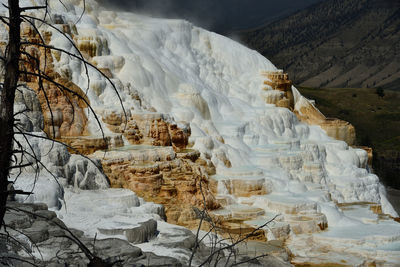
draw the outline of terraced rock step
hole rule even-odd
[[[317,211],[317,205],[315,202],[307,201],[299,201],[299,199],[287,197],[288,196],[282,197],[276,194],[269,194],[271,195],[264,196],[257,198],[254,205],[261,207],[265,207],[272,211],[273,211],[285,214],[297,214],[303,211]]]
[[[266,240],[263,230],[256,231],[257,226],[252,225],[244,221],[260,217],[266,212],[262,209],[245,205],[235,205],[230,205],[226,206],[222,209],[215,210],[210,212],[211,216],[219,229],[221,235],[237,235],[242,237],[247,234],[254,232],[254,236],[251,237],[251,239],[262,240]]]
[[[190,149],[183,149],[176,153],[176,157],[179,158],[185,159],[189,159],[194,162],[200,157],[200,152],[198,150]]]
[[[91,157],[100,159],[104,162],[109,163],[120,161],[119,162],[127,161],[148,162],[166,161],[175,159],[176,154],[171,147],[157,147],[145,145],[131,145],[129,146],[125,146],[110,150],[105,153],[102,151],[98,151],[91,156]]]
[[[218,188],[223,187],[226,195],[227,194],[232,195],[236,197],[249,197],[253,195],[263,195],[267,194],[271,192],[271,187],[270,183],[268,183],[264,177],[257,176],[253,177],[245,177],[247,176],[239,177],[235,177],[230,178],[225,176],[212,176],[214,189],[213,187],[214,192],[218,192]],[[217,189],[215,188],[215,184],[217,184]]]
[[[265,213],[264,209],[259,208],[255,207],[251,207],[246,205],[230,205],[226,206],[222,209],[215,210],[210,213],[219,219],[228,220],[226,219],[237,220],[244,220],[261,216]]]
[[[109,135],[104,137],[100,136],[96,137],[97,136],[66,136],[61,138],[60,141],[64,143],[73,148],[74,149],[69,149],[69,153],[80,153],[86,155],[91,154],[99,150],[105,150],[109,149],[123,146],[123,142],[122,135],[116,135]]]
[[[217,202],[222,206],[224,207],[235,203],[235,199],[230,195],[217,195],[216,198]]]
[[[156,237],[157,229],[157,222],[152,219],[146,221],[137,223],[139,226],[134,226],[128,223],[127,222],[125,226],[122,222],[120,226],[114,226],[111,228],[98,228],[99,232],[102,234],[110,236],[117,236],[115,235],[125,236],[128,241],[133,244],[147,242],[152,238]]]
[[[285,221],[289,223],[291,227],[291,229],[295,234],[304,233],[312,233],[317,232],[321,230],[325,230],[328,226],[328,222],[326,217],[324,214],[315,212],[316,213],[310,213],[308,212],[303,215],[301,213],[297,215],[284,215]]]
[[[261,256],[266,254],[269,255],[267,258],[261,259],[265,266],[280,266],[286,263],[283,261],[289,262],[289,257],[288,252],[284,245],[284,243],[278,240],[274,240],[265,242],[261,242],[250,240],[238,245],[238,249],[239,253],[245,253],[253,257]],[[286,265],[289,266],[289,264]]]
[[[251,240],[256,240],[265,241],[266,239],[265,234],[264,236],[264,231],[260,230],[256,231],[256,228],[250,225],[246,224],[241,221],[228,220],[220,223],[219,226],[221,230],[221,234],[229,235],[235,235],[243,237],[251,233],[252,233],[252,236],[248,238]]]
[[[232,214],[232,218],[238,219],[242,219],[255,218],[264,215],[265,212],[264,209],[252,207],[238,206],[240,207],[232,207],[231,210]]]

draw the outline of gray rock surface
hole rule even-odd
[[[169,257],[159,256],[153,253],[147,252],[145,253],[144,254],[144,258],[136,262],[137,264],[141,264],[141,266],[151,266],[155,267],[159,266],[159,267],[163,266],[174,267],[178,267],[185,266],[177,260],[177,259]]]
[[[108,263],[117,263],[117,266],[183,266],[180,262],[174,258],[158,256],[152,253],[143,253],[141,249],[132,245],[128,241],[115,238],[109,238],[100,240],[96,240],[92,238],[85,237],[82,231],[67,228],[63,222],[57,218],[55,213],[48,210],[46,205],[40,204],[24,204],[11,201],[8,205],[8,210],[5,217],[6,230],[2,229],[0,232],[0,266],[30,266],[33,264],[40,266],[86,266],[89,262],[88,257],[83,253],[81,248],[78,244],[80,242],[95,255],[103,259]],[[157,223],[154,221],[149,223],[144,227],[157,228]]]
[[[99,160],[90,160],[79,155],[71,155],[65,146],[45,139],[27,136],[30,146],[28,145],[26,140],[21,136],[16,136],[19,142],[32,154],[34,154],[41,163],[37,164],[35,159],[28,157],[21,162],[24,164],[30,162],[34,165],[22,169],[22,174],[16,179],[19,170],[17,169],[12,173],[10,181],[14,181],[14,188],[29,192],[33,190],[33,194],[28,197],[19,195],[15,196],[18,201],[31,202],[44,202],[51,208],[61,208],[64,195],[64,186],[69,186],[85,190],[105,189],[110,187],[109,181],[103,172]],[[33,133],[44,137],[44,133]]]
[[[151,219],[144,222],[140,222],[135,226],[128,225],[124,227],[118,228],[114,227],[110,229],[100,228],[98,229],[100,233],[107,235],[125,235],[128,241],[135,244],[140,243],[147,242],[156,235],[157,231],[157,221]]]
[[[19,121],[22,129],[27,132],[40,132],[44,127],[44,121],[39,100],[36,93],[31,89],[24,86],[20,86],[16,92],[15,97],[15,102],[14,106],[15,112],[19,114],[14,117]],[[18,113],[18,112],[25,111],[22,113]]]

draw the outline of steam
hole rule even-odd
[[[322,1],[320,0],[252,0],[250,1],[240,0],[148,0],[96,0],[101,4],[119,11],[131,11],[155,17],[186,19],[196,25],[216,32],[223,33],[247,29],[257,27],[272,21],[281,15],[290,13],[314,3]]]

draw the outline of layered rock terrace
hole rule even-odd
[[[327,118],[318,110],[312,102],[308,101],[298,108],[295,107],[294,102],[294,98],[292,90],[292,83],[287,74],[281,70],[274,72],[264,72],[261,74],[267,78],[263,83],[273,89],[272,90],[280,92],[277,98],[276,93],[268,94],[265,98],[266,102],[270,104],[274,104],[279,107],[284,107],[293,111],[299,120],[310,125],[319,125],[322,129],[326,131],[327,135],[335,139],[344,141],[350,145],[354,145],[356,135],[354,126],[348,122],[335,118]],[[268,92],[269,88],[263,88]]]

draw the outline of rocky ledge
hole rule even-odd
[[[0,231],[0,265],[5,266],[87,266],[90,257],[96,256],[106,260],[107,263],[113,263],[117,266],[184,266],[177,259],[169,257],[158,256],[150,252],[143,252],[140,248],[133,245],[125,240],[114,238],[109,238],[98,240],[91,238],[85,236],[83,232],[75,229],[69,228],[58,218],[55,212],[48,210],[47,205],[43,204],[25,204],[14,202],[9,202],[7,206],[8,208],[5,218],[5,222],[6,228]],[[87,249],[91,252],[82,252]]]

